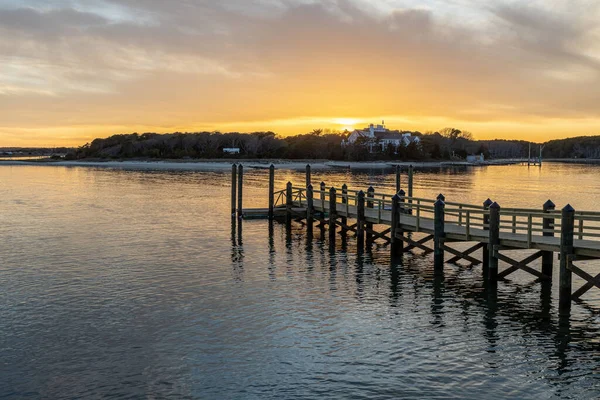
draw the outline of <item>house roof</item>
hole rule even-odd
[[[414,136],[410,136],[411,132],[394,130],[396,131],[387,130],[383,131],[377,131],[377,129],[374,133],[375,138],[381,140],[404,140],[409,142],[413,142],[418,139]],[[360,137],[370,137],[370,130],[356,130],[351,134]],[[409,134],[405,137],[404,134]]]
[[[374,133],[376,138],[379,139],[389,139],[402,140],[402,135],[400,132],[396,131],[388,131],[384,132],[376,132]]]

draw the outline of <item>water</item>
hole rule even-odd
[[[581,304],[574,304],[571,318],[558,318],[556,288],[543,287],[524,272],[511,275],[511,281],[501,282],[496,296],[482,286],[481,269],[446,265],[444,278],[433,276],[431,256],[406,255],[403,266],[390,264],[388,247],[378,246],[358,257],[353,239],[330,246],[327,235],[308,240],[302,227],[295,224],[291,231],[276,223],[270,233],[267,221],[245,221],[240,232],[229,224],[229,172],[146,172],[83,168],[1,166],[0,177],[0,398],[191,398],[214,399],[346,398],[355,399],[421,398],[559,398],[590,399],[600,397],[600,318],[600,290],[592,289]],[[518,166],[420,172],[415,177],[415,196],[431,197],[442,191],[449,200],[480,203],[489,196],[502,205],[540,207],[549,197],[560,207],[569,202],[577,209],[595,210],[600,189],[600,168],[593,166],[547,164],[541,169]],[[313,172],[313,180],[336,184],[349,182],[352,189],[374,184],[378,190],[391,190],[395,178],[387,171]],[[266,206],[266,170],[246,171],[246,206]],[[287,180],[303,183],[302,172],[278,171],[276,184],[281,188]],[[593,260],[585,267],[595,276],[600,270]]]

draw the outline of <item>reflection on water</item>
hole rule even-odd
[[[556,285],[539,284],[527,275],[516,273],[494,291],[485,288],[480,267],[446,265],[443,275],[434,273],[431,256],[407,253],[402,260],[390,260],[389,247],[375,242],[359,253],[354,238],[330,240],[328,233],[316,227],[311,235],[303,225],[254,221],[232,222],[229,215],[229,176],[221,173],[169,173],[35,167],[0,167],[0,297],[0,398],[142,397],[159,398],[472,398],[598,398],[599,291],[590,291],[582,304],[574,304],[571,318],[558,317]],[[418,172],[415,181],[415,196],[430,197],[441,191],[449,197],[476,203],[489,196],[509,205],[541,206],[547,198],[593,210],[599,184],[595,168],[547,164],[541,170],[523,167]],[[321,174],[313,170],[313,179],[334,184],[350,182],[350,188],[380,187],[394,189],[394,176],[371,171]],[[247,171],[247,206],[266,206],[266,184],[264,171]],[[278,171],[278,188],[288,180],[303,182],[302,172]],[[590,188],[583,193],[572,188],[583,184]]]

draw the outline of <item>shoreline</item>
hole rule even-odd
[[[312,170],[337,170],[360,169],[391,169],[398,165],[407,167],[412,165],[416,168],[434,168],[443,166],[441,162],[390,162],[384,161],[362,162],[353,162],[318,160],[275,160],[223,159],[221,160],[203,160],[199,161],[163,160],[150,161],[146,160],[76,161],[59,161],[41,160],[37,161],[25,160],[0,160],[0,166],[49,166],[106,168],[130,170],[167,170],[202,171],[219,171],[230,170],[233,163],[242,163],[247,170],[256,169],[268,169],[272,163],[277,169],[304,170],[307,164],[310,164]]]
[[[229,170],[233,163],[242,163],[246,169],[268,169],[272,163],[277,169],[304,170],[308,163],[313,170],[339,170],[362,169],[393,169],[397,165],[407,168],[411,165],[416,168],[438,168],[446,166],[480,166],[476,164],[444,161],[417,161],[413,162],[391,161],[374,161],[360,162],[317,160],[272,160],[230,159],[208,160],[158,160],[154,161],[146,160],[115,160],[103,161],[93,160],[65,161],[43,160],[0,160],[0,166],[49,166],[106,168],[130,170],[178,170],[201,171],[212,171]]]
[[[277,169],[304,170],[308,163],[313,170],[340,170],[363,169],[392,169],[398,166],[407,168],[411,165],[416,168],[469,167],[480,167],[500,165],[510,165],[520,163],[524,160],[505,159],[493,160],[483,163],[476,164],[458,161],[372,161],[361,162],[353,161],[307,160],[292,160],[270,159],[261,160],[249,159],[181,160],[81,160],[75,161],[35,160],[22,160],[0,159],[0,166],[49,166],[106,168],[129,170],[172,170],[195,171],[218,171],[229,170],[233,163],[242,163],[246,169],[268,169],[272,163]],[[566,159],[549,159],[545,162],[593,164],[600,163],[600,160]]]

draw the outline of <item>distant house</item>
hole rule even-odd
[[[397,149],[401,146],[405,147],[413,143],[420,144],[420,137],[414,136],[409,132],[392,131],[386,128],[382,121],[381,125],[376,125],[371,124],[363,130],[354,130],[343,144],[344,145],[349,145],[354,144],[360,141],[369,147],[369,151],[372,152],[379,149],[383,151],[390,145]]]
[[[223,148],[223,152],[227,154],[240,154],[240,148]]]
[[[468,155],[466,161],[470,163],[482,163],[485,161],[483,153],[479,154],[481,155]]]

